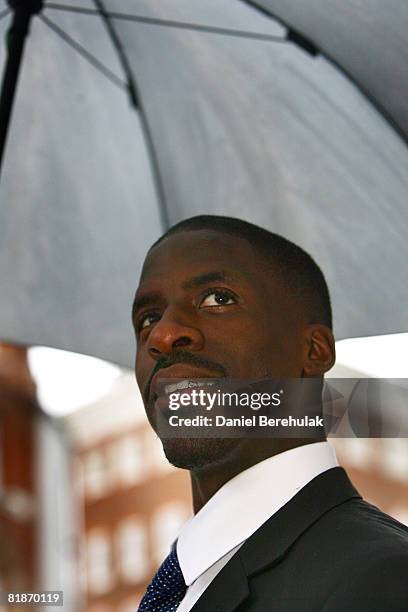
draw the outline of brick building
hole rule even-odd
[[[66,421],[75,448],[77,496],[82,506],[82,537],[81,572],[86,612],[134,612],[153,574],[169,551],[169,547],[180,527],[191,514],[191,506],[188,473],[172,468],[164,458],[159,440],[155,437],[146,421],[133,376],[124,374],[109,395],[69,416]]]
[[[2,344],[0,348],[0,591],[34,589],[38,579],[36,562],[37,546],[37,494],[35,472],[35,426],[38,415],[35,387],[28,368],[26,350]]]

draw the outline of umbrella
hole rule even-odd
[[[0,189],[0,335],[4,340],[27,344],[43,344],[98,356],[129,366],[134,352],[129,312],[144,252],[166,227],[183,218],[200,213],[228,214],[252,221],[297,242],[314,256],[326,273],[333,300],[337,338],[401,332],[408,329],[405,301],[407,246],[406,196],[408,184],[406,139],[408,131],[406,3],[401,0],[383,3],[324,0],[292,1],[190,0],[99,0],[80,3],[45,2],[40,12],[32,17],[5,152]],[[11,14],[0,21],[4,34]]]

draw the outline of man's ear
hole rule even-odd
[[[313,324],[307,326],[305,330],[305,345],[303,372],[306,377],[321,376],[326,372],[332,368],[335,362],[335,343],[332,331],[327,326],[320,324]]]

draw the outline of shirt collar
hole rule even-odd
[[[185,581],[188,587],[203,573],[226,554],[244,541],[303,488],[309,482],[321,473],[338,465],[335,452],[328,442],[319,442],[297,447],[268,458],[240,473],[223,485],[200,510],[183,527],[177,541],[177,554]]]

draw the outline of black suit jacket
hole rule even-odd
[[[325,472],[314,479],[251,536],[224,567],[193,607],[194,612],[408,612],[408,528],[396,521],[362,499],[350,482],[344,470],[338,466]]]

